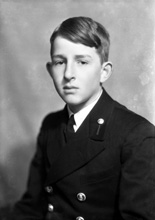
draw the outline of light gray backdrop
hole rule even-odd
[[[0,137],[0,206],[12,203],[18,199],[25,189],[29,164],[35,150],[35,143],[42,119],[49,112],[62,108],[64,104],[55,92],[51,78],[46,71],[45,64],[50,59],[49,52],[49,38],[55,27],[63,20],[69,17],[82,15],[91,17],[104,25],[109,30],[111,37],[111,44],[110,59],[114,64],[113,74],[109,80],[105,83],[105,87],[112,97],[137,113],[142,115],[155,124],[155,103],[153,102],[155,97],[155,88],[154,84],[155,76],[155,51],[154,40],[155,26],[154,7],[153,0],[85,0],[32,0],[0,0],[0,66],[1,64],[0,77]]]

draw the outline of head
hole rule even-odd
[[[52,35],[50,40],[51,44],[51,58],[52,62],[47,64],[47,69],[51,76],[53,80],[56,89],[61,98],[67,103],[72,111],[76,112],[80,110],[95,100],[102,89],[102,83],[108,79],[111,73],[112,64],[108,61],[109,47],[110,44],[109,35],[105,28],[99,23],[94,21],[90,18],[82,17],[74,17],[66,20],[58,27],[55,30]]]
[[[101,60],[101,63],[106,62],[108,61],[109,53],[110,41],[110,37],[108,32],[104,27],[104,26],[90,18],[86,17],[74,17],[66,20],[61,23],[55,30],[52,35],[50,39],[51,47],[51,55],[52,57],[53,49],[53,44],[55,39],[59,36],[68,40],[74,43],[79,43],[93,48],[94,47],[99,55]]]

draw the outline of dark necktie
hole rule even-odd
[[[68,121],[67,126],[67,132],[75,133],[73,132],[75,132],[73,126],[74,125],[76,124],[74,118],[74,114],[72,114]]]

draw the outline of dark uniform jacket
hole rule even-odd
[[[15,205],[14,216],[14,220],[155,220],[155,135],[154,126],[145,119],[130,111],[115,101],[104,91],[102,95],[97,103],[86,118],[76,133],[70,134],[66,134],[66,125],[68,118],[67,108],[61,111],[54,113],[48,115],[43,122],[38,139],[37,150],[31,164],[27,190],[21,200]]]

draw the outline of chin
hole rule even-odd
[[[75,102],[65,101],[69,106],[77,106],[81,104]]]
[[[77,97],[71,95],[69,96],[65,97],[67,96],[61,98],[65,101],[63,102],[65,102],[69,105],[78,105],[81,103],[75,98]]]

